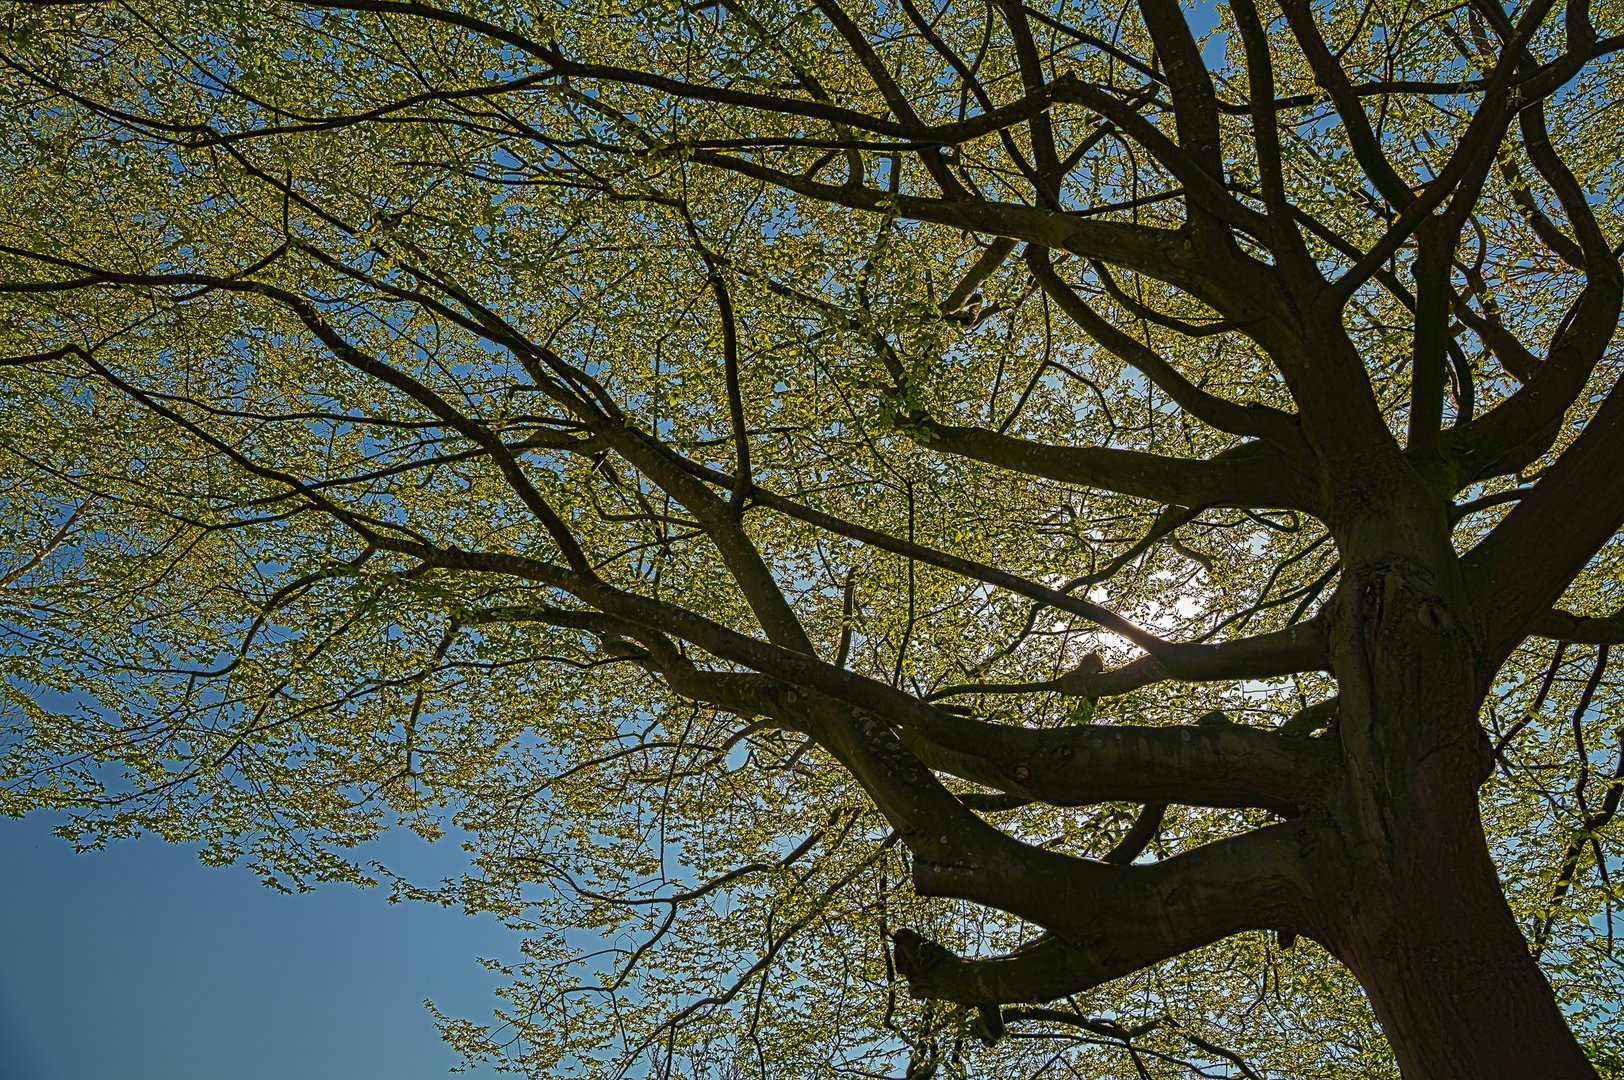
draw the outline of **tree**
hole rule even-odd
[[[441,1018],[454,1043],[532,1073],[688,1075],[1205,1075],[1445,1078],[1624,1076],[1613,932],[1624,750],[1608,647],[1624,640],[1624,393],[1619,384],[1621,13],[1618,4],[1175,4],[656,2],[625,9],[534,0],[120,0],[13,0],[4,7],[5,227],[0,242],[7,706],[1,810],[70,809],[82,845],[150,830],[288,886],[376,877],[349,849],[387,827],[463,831],[477,857],[468,877],[434,886],[392,878],[397,894],[497,911],[529,937],[500,1026]]]

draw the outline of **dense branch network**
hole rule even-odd
[[[1620,614],[1563,610],[1563,598],[1624,521],[1624,410],[1613,348],[1624,289],[1616,236],[1546,114],[1624,42],[1598,32],[1587,5],[1470,6],[1451,16],[1449,78],[1371,74],[1328,40],[1327,13],[1306,2],[1228,6],[1221,66],[1172,0],[1143,0],[1126,40],[1004,0],[982,13],[1005,47],[989,51],[954,7],[877,12],[823,0],[803,19],[728,2],[671,13],[689,37],[679,60],[643,29],[568,33],[415,0],[304,0],[279,7],[290,52],[335,81],[332,101],[274,99],[228,43],[165,28],[159,7],[15,3],[0,64],[20,106],[214,185],[196,206],[159,191],[130,214],[134,239],[59,242],[57,220],[17,221],[0,248],[0,295],[33,320],[6,340],[5,373],[125,403],[130,432],[233,476],[216,497],[121,480],[113,464],[54,466],[48,448],[6,446],[81,502],[0,585],[27,585],[91,513],[163,509],[179,536],[239,535],[275,562],[285,523],[320,519],[321,564],[274,570],[218,679],[253,668],[280,610],[373,566],[445,623],[423,665],[330,700],[347,704],[388,686],[410,696],[400,778],[418,776],[427,691],[469,649],[535,629],[554,651],[492,662],[615,670],[723,720],[703,759],[719,773],[740,746],[792,773],[810,745],[862,791],[922,895],[1005,912],[1042,935],[1002,955],[967,959],[908,926],[888,933],[895,970],[916,996],[978,1009],[989,1042],[1014,1023],[1064,1023],[1131,1050],[1143,1032],[1025,1005],[1069,997],[1247,930],[1330,937],[1316,901],[1349,864],[1309,836],[1350,776],[1338,721],[1335,611],[1352,605],[1379,619],[1384,579],[1443,564],[1469,605],[1485,687],[1531,636],[1599,646],[1624,643]],[[1526,255],[1491,226],[1498,207],[1567,269],[1548,334],[1495,301],[1493,284]],[[1033,807],[1058,815],[1118,804],[1134,807],[1134,823],[1109,852],[1069,852],[1006,817]],[[621,978],[666,934],[679,909],[811,858],[813,841],[654,899],[670,912]],[[253,349],[267,343],[299,353],[310,384],[255,388]],[[376,46],[377,84],[344,83],[345,51],[382,26],[401,32]],[[815,917],[804,912],[710,1009],[729,1005]],[[1224,823],[1178,851],[1159,843],[1169,810]],[[1422,107],[1448,116],[1443,145],[1407,137],[1390,117]],[[121,63],[103,87],[84,68],[138,39],[171,61]],[[986,647],[949,653],[931,619],[993,628]],[[968,502],[1011,490],[1028,524],[989,525]],[[309,145],[373,155],[352,191]],[[215,759],[216,766],[277,729],[269,705]],[[1192,618],[1167,597],[1173,565],[1211,608]],[[1422,521],[1412,535],[1372,543],[1384,515]],[[1580,832],[1597,833],[1617,810],[1616,782]],[[1200,539],[1227,535],[1230,588]],[[820,894],[820,905],[883,862],[879,853]],[[1260,718],[1225,709],[1252,693],[1272,695]],[[501,250],[492,266],[462,252],[468,236]],[[1245,1069],[1235,1054],[1192,1034],[1187,1044]],[[794,364],[828,409],[802,408]],[[1564,847],[1562,896],[1584,849]]]

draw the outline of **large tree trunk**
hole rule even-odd
[[[1349,768],[1328,807],[1329,826],[1345,854],[1346,879],[1329,886],[1323,942],[1355,973],[1368,994],[1407,1080],[1596,1080],[1597,1074],[1577,1043],[1505,900],[1479,817],[1478,790],[1492,763],[1478,717],[1488,673],[1481,669],[1481,646],[1464,606],[1445,584],[1392,562],[1358,576],[1341,597],[1332,656],[1342,696],[1338,730]]]
[[[1396,865],[1362,868],[1349,906],[1341,915],[1332,948],[1362,982],[1407,1080],[1596,1080],[1597,1075],[1576,1042],[1503,897],[1496,873],[1472,810],[1469,817],[1449,813],[1417,826]]]

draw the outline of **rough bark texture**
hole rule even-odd
[[[1592,1080],[1598,1075],[1576,1042],[1554,1001],[1551,989],[1505,903],[1494,866],[1483,843],[1474,806],[1439,791],[1427,817],[1401,822],[1386,853],[1355,865],[1353,885],[1325,943],[1361,980],[1407,1080],[1505,1080],[1542,1076],[1558,1080]]]
[[[1395,476],[1381,486],[1378,516],[1356,508],[1346,542],[1356,557],[1331,615],[1331,656],[1341,695],[1335,735],[1342,745],[1343,763],[1326,796],[1324,829],[1335,838],[1347,877],[1321,897],[1313,933],[1361,979],[1407,1080],[1509,1080],[1534,1076],[1593,1080],[1597,1074],[1574,1038],[1506,902],[1480,821],[1477,790],[1493,767],[1492,750],[1478,720],[1486,689],[1479,676],[1484,636],[1442,529],[1427,510],[1424,485]]]

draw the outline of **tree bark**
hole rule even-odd
[[[1457,828],[1439,829],[1414,848],[1402,865],[1374,872],[1356,892],[1330,947],[1364,985],[1406,1080],[1596,1080],[1598,1075],[1572,1034],[1501,893],[1498,878],[1473,814]]]
[[[1380,564],[1355,568],[1338,599],[1331,648],[1341,694],[1337,733],[1346,765],[1324,810],[1346,857],[1346,879],[1330,886],[1320,908],[1328,923],[1317,936],[1364,985],[1406,1080],[1596,1080],[1597,1073],[1580,1048],[1505,900],[1479,815],[1477,790],[1491,769],[1490,745],[1477,720],[1485,691],[1477,667],[1484,636],[1455,582],[1415,561],[1389,555]]]

